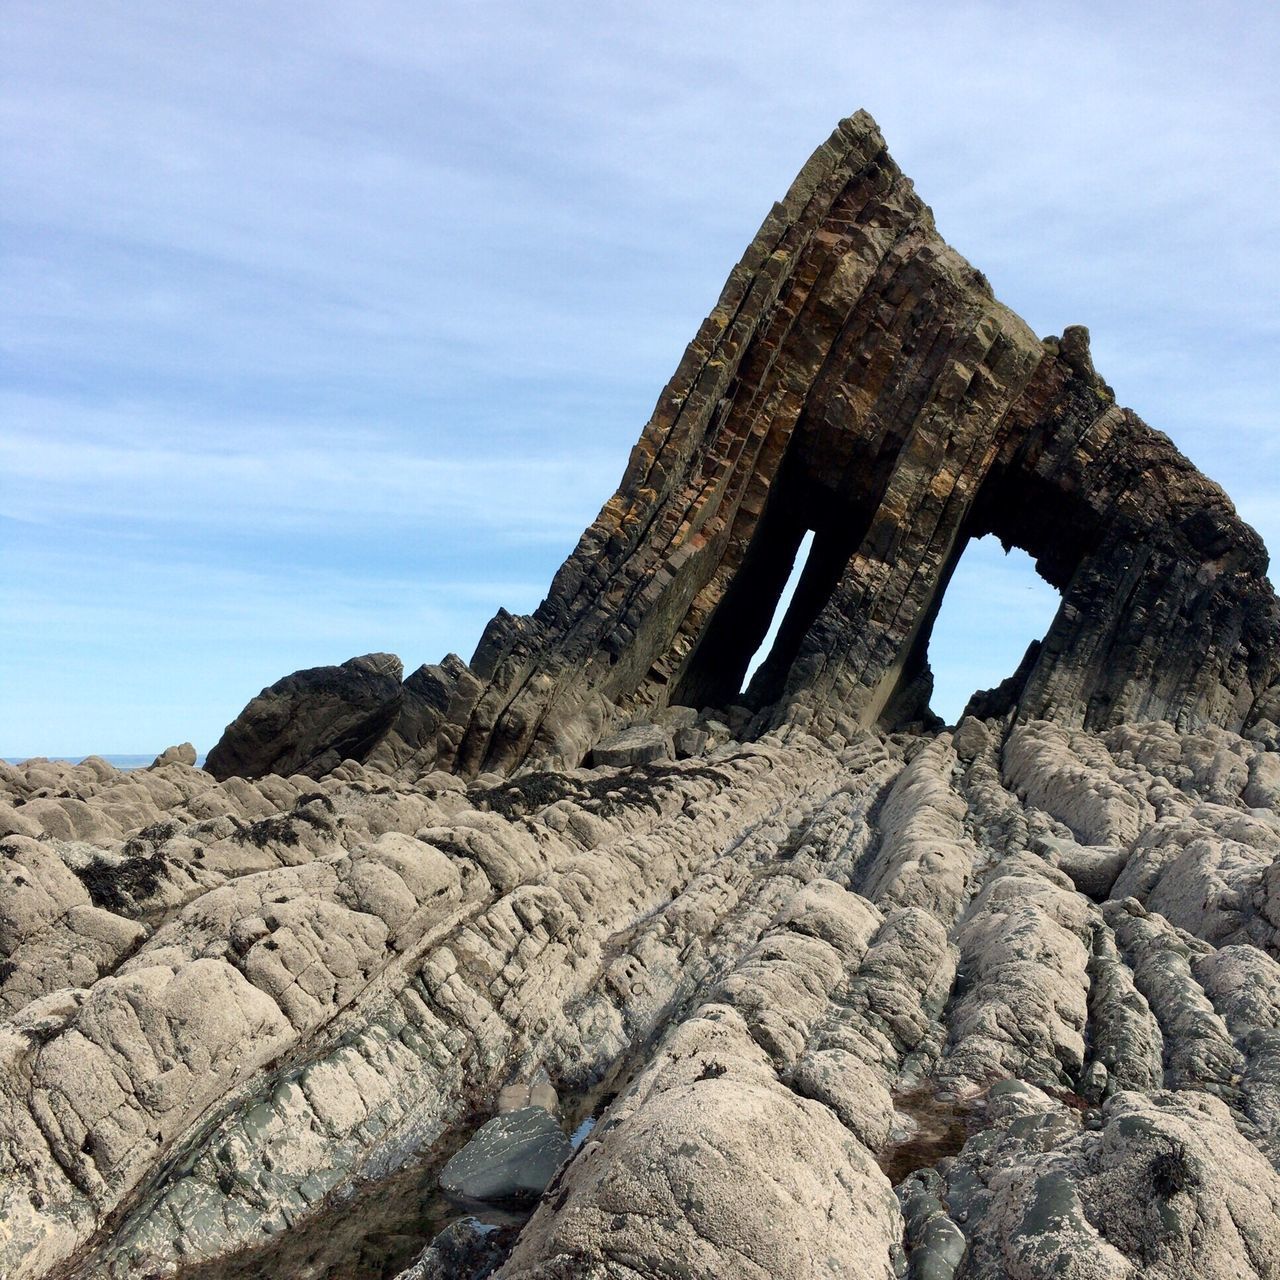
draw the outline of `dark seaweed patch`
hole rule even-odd
[[[76,873],[86,888],[94,905],[123,915],[130,906],[155,894],[159,887],[165,859],[157,853],[147,857],[133,857],[118,864],[112,864],[99,857],[93,859]]]
[[[1168,1150],[1159,1153],[1152,1160],[1149,1169],[1149,1175],[1153,1188],[1160,1197],[1167,1200],[1182,1191],[1199,1185],[1199,1179],[1181,1142],[1174,1141]]]
[[[172,821],[154,823],[142,829],[124,844],[122,851],[126,857],[134,858],[153,855],[158,847],[177,834],[180,829],[179,824]]]
[[[284,814],[262,819],[257,822],[239,827],[234,836],[235,841],[243,844],[247,843],[261,849],[274,842],[289,847],[297,846],[300,842],[300,837],[293,823],[293,814]]]
[[[330,814],[335,813],[335,806],[332,800],[322,792],[315,792],[300,797],[295,801],[294,808],[295,812],[313,803],[318,804]]]
[[[661,791],[682,779],[711,778],[721,782],[729,780],[723,772],[712,767],[701,767],[651,765],[638,766],[602,776],[572,777],[557,772],[531,772],[490,788],[472,788],[467,797],[476,807],[510,819],[521,817],[571,797],[599,817],[608,817],[626,808],[643,805],[657,812],[662,812]]]

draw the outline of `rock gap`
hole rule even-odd
[[[933,675],[932,710],[947,724],[957,723],[974,693],[994,688],[1018,669],[1030,645],[1043,639],[1061,602],[1061,597],[1037,572],[1031,556],[1017,546],[1003,552],[996,537],[989,535],[969,542],[958,560],[927,641],[927,661]]]
[[[779,634],[789,612],[800,580],[806,568],[813,548],[814,532],[810,529],[803,536],[788,578],[776,605],[770,627],[760,645],[748,664],[739,693],[746,694],[756,671],[769,657],[776,645]]]

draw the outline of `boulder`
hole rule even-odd
[[[256,778],[269,773],[320,776],[348,759],[359,761],[377,744],[396,719],[403,700],[402,664],[393,654],[369,654],[335,666],[307,669],[282,679],[256,696],[229,726],[207,757],[205,769],[220,781],[233,776]]]
[[[528,1106],[496,1117],[483,1125],[466,1145],[448,1161],[440,1175],[440,1185],[445,1192],[460,1199],[499,1203],[532,1201],[540,1196],[562,1162],[572,1151],[570,1141],[554,1118],[540,1106]]]
[[[591,754],[592,766],[624,767],[672,759],[672,736],[669,730],[659,725],[645,724],[633,726],[609,737],[596,745]]]
[[[409,1268],[401,1272],[394,1280],[483,1280],[492,1275],[506,1255],[505,1239],[508,1233],[496,1226],[480,1222],[476,1217],[466,1217],[450,1225],[437,1235],[430,1245]]]

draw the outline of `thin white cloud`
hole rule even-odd
[[[206,451],[199,448],[125,447],[77,442],[32,443],[20,435],[0,435],[0,466],[8,472],[2,513],[15,520],[46,524],[69,516],[124,518],[143,523],[183,523],[193,532],[207,525],[237,526],[249,521],[263,533],[283,527],[299,528],[355,518],[372,527],[403,526],[433,527],[459,522],[514,538],[565,541],[589,522],[599,504],[586,495],[608,496],[616,477],[613,460],[508,456],[469,460],[431,458],[387,450],[367,450],[356,438],[331,451],[298,446],[251,451]]]

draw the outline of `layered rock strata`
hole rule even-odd
[[[946,244],[870,118],[862,112],[839,124],[766,219],[686,353],[632,452],[621,484],[555,577],[546,600],[527,618],[500,612],[485,631],[469,668],[455,658],[415,672],[358,753],[331,732],[335,750],[385,767],[432,762],[465,775],[533,763],[576,767],[607,731],[673,705],[747,708],[758,730],[790,722],[818,733],[929,721],[929,634],[952,572],[969,540],[988,534],[1026,550],[1063,600],[1049,631],[1010,680],[974,710],[1104,729],[1127,720],[1168,720],[1180,728],[1232,727],[1280,717],[1280,619],[1262,544],[1217,485],[1198,473],[1166,437],[1120,406],[1093,367],[1084,328],[1041,340],[994,297],[985,278]],[[311,752],[321,764],[333,688],[350,683],[347,666],[300,673],[253,700],[209,759],[214,774],[256,776]],[[772,651],[744,689],[747,664],[763,638],[806,531],[814,541]],[[316,698],[294,703],[297,747],[281,742],[276,712],[302,683]],[[367,690],[358,688],[348,718],[367,723]]]
[[[317,783],[300,775],[220,782],[182,762],[119,775],[101,762],[6,768],[0,933],[7,1019],[0,1027],[0,1271],[7,1276],[375,1276],[361,1212],[344,1215],[345,1198],[418,1164],[438,1170],[453,1140],[548,1074],[574,1124],[573,1101],[608,1079],[617,1094],[552,1183],[498,1274],[504,1277],[663,1276],[676,1256],[697,1276],[1010,1275],[1277,1276],[1280,1209],[1280,813],[1257,789],[1277,758],[1265,744],[1219,729],[1177,735],[1167,723],[1127,724],[1100,735],[1047,722],[968,721],[951,733],[822,741],[791,727],[686,760],[464,781],[435,771],[409,785],[350,761]],[[1120,865],[1110,890],[1097,888],[1095,860]]]

